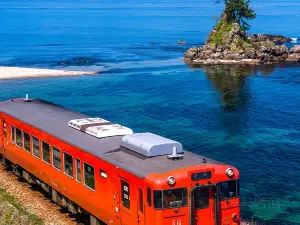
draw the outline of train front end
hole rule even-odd
[[[158,174],[149,176],[147,180],[151,186],[152,197],[153,201],[153,212],[150,219],[152,224],[161,225],[240,225],[240,209],[239,186],[239,172],[236,168],[221,164],[216,165],[215,164],[202,166],[194,166],[173,171],[166,174]]]
[[[150,133],[139,133],[141,134],[126,135],[122,140],[122,147],[135,152],[142,159],[139,164],[141,165],[140,169],[143,173],[143,180],[147,188],[146,224],[161,225],[240,225],[240,219],[239,177],[239,171],[233,167],[184,150],[181,143]]]

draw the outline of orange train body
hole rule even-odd
[[[21,98],[0,103],[0,154],[14,164],[25,170],[85,210],[93,216],[107,224],[116,225],[235,225],[240,223],[239,174],[238,169],[195,154],[184,151],[183,159],[171,160],[165,155],[146,157],[121,146],[122,136],[115,139],[106,137],[99,139],[83,132],[69,127],[66,122],[72,119],[76,119],[77,114],[68,115],[71,111],[39,100],[25,101]],[[92,141],[96,152],[105,139],[117,142],[119,147],[114,150],[114,146],[98,155],[75,144],[79,141],[77,136],[64,136],[63,132],[78,133],[82,138],[82,146],[87,145],[86,141]],[[55,131],[53,123],[64,123],[66,130]],[[47,114],[48,120],[42,121],[43,116]],[[38,152],[33,150],[38,142]],[[87,116],[78,114],[79,118],[83,118]],[[67,121],[59,121],[63,117]],[[128,153],[124,159],[121,157]],[[105,144],[111,145],[106,140]],[[59,111],[60,115],[56,115]]]

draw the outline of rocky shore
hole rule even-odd
[[[205,64],[209,65],[220,64],[248,64],[252,65],[269,64],[273,64],[285,62],[294,63],[300,63],[300,45],[296,45],[289,50],[284,44],[291,41],[292,39],[277,35],[259,34],[247,35],[237,23],[229,24],[221,20],[214,28],[211,33],[210,33],[206,44],[199,48],[193,47],[186,52],[184,58],[185,62],[193,64]]]

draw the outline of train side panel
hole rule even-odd
[[[70,199],[95,216],[108,224],[119,225],[136,225],[134,224],[144,225],[145,200],[144,199],[146,189],[143,185],[143,180],[131,174],[116,168],[116,166],[110,164],[70,145],[61,141],[58,139],[40,131],[32,126],[23,123],[8,116],[5,116],[8,130],[7,135],[7,139],[8,143],[5,147],[7,159],[25,169],[63,195]],[[33,155],[32,148],[33,143],[31,138],[31,152],[26,152],[23,148],[16,146],[12,141],[11,125],[40,140],[40,159]],[[50,151],[50,164],[46,163],[43,159],[42,141],[60,150],[61,164],[61,171],[53,166],[52,149]],[[84,164],[92,166],[94,170],[95,184],[95,191],[85,185]],[[64,169],[64,154],[66,153],[72,156],[73,168],[73,176],[66,175]],[[81,177],[80,182],[76,174],[76,159],[80,160],[80,165]],[[138,201],[140,190],[143,192],[142,196],[143,206],[138,209]],[[129,188],[128,199],[130,203],[129,209],[124,201],[126,194],[126,188]]]
[[[0,154],[4,155],[4,137],[3,133],[4,125],[4,121],[2,117],[2,113],[0,113]]]

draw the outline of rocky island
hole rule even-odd
[[[291,39],[278,35],[258,34],[248,35],[246,31],[251,27],[245,21],[249,19],[254,19],[256,15],[249,5],[249,1],[229,0],[224,0],[225,8],[223,13],[217,24],[210,33],[207,39],[206,44],[199,48],[193,47],[186,52],[184,58],[185,62],[191,64],[204,64],[208,65],[225,64],[248,64],[252,65],[269,64],[273,64],[285,62],[296,63],[300,62],[300,45],[295,45],[289,50],[284,44],[291,41]]]

